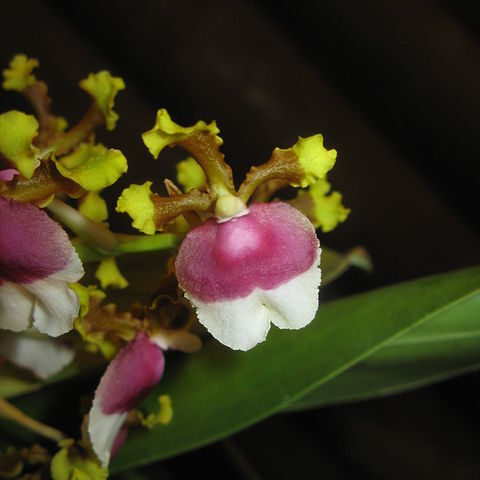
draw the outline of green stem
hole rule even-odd
[[[87,245],[107,255],[114,251],[117,247],[117,239],[114,233],[100,223],[94,222],[83,215],[75,209],[60,200],[55,198],[47,207],[57,219],[83,239]]]
[[[16,407],[0,396],[0,416],[6,418],[15,422],[44,437],[57,442],[67,437],[62,432],[54,428],[44,424],[28,416]]]
[[[101,253],[80,240],[74,241],[74,246],[79,256],[83,262],[98,261],[103,259],[108,256],[117,256],[129,253],[137,253],[157,251],[174,249],[179,246],[183,238],[181,234],[167,233],[161,233],[156,235],[148,236],[116,234],[117,244],[116,248],[107,254]]]

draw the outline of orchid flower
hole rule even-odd
[[[88,430],[93,449],[104,466],[108,465],[115,440],[120,432],[130,410],[142,399],[146,396],[162,377],[165,363],[163,351],[149,339],[145,333],[139,332],[133,341],[121,350],[109,365],[98,386],[89,416]]]
[[[92,133],[97,126],[103,124],[112,131],[119,116],[113,111],[116,94],[125,87],[123,80],[105,71],[90,75],[78,85],[92,97],[90,107],[78,124],[66,131],[67,124],[65,120],[52,114],[47,85],[31,73],[39,65],[38,61],[17,54],[3,73],[5,89],[21,92],[32,105],[35,116],[14,110],[0,114],[0,162],[10,167],[0,171],[0,328],[19,332],[34,326],[40,331],[51,336],[58,336],[70,330],[79,310],[79,301],[76,294],[67,284],[79,281],[84,272],[79,258],[63,229],[38,207],[48,207],[62,222],[97,248],[110,251],[117,242],[113,234],[104,228],[94,228],[75,210],[54,197],[60,192],[76,199],[97,192],[116,182],[121,175],[127,171],[127,162],[122,152],[94,143]]]
[[[64,230],[44,212],[35,206],[0,197],[0,328],[17,332],[25,330],[33,325],[41,332],[56,337],[72,329],[73,322],[79,311],[79,302],[75,293],[69,288],[68,283],[78,281],[84,274],[82,265]]]
[[[164,350],[171,348],[193,353],[200,348],[200,342],[198,338],[185,331],[177,331],[173,334],[161,328],[150,336],[141,331],[122,349],[118,353],[108,366],[98,385],[88,419],[88,431],[92,448],[105,468],[110,460],[120,448],[127,437],[128,429],[124,424],[130,411],[150,392],[163,376],[165,364]]]
[[[223,142],[215,122],[210,124],[200,121],[192,127],[181,127],[172,121],[166,110],[158,110],[155,128],[143,134],[143,141],[156,159],[163,147],[179,145],[190,153],[196,161],[190,170],[191,176],[184,174],[192,159],[182,163],[182,177],[188,180],[184,195],[171,181],[165,181],[170,198],[165,198],[151,192],[151,182],[131,186],[123,192],[117,204],[117,211],[129,213],[133,220],[133,226],[148,234],[153,234],[181,215],[195,227],[187,234],[180,247],[175,265],[178,282],[196,311],[199,320],[217,340],[233,349],[248,350],[266,339],[271,323],[282,329],[300,329],[312,321],[318,306],[318,290],[321,280],[319,264],[321,251],[314,227],[306,216],[288,204],[280,202],[246,204],[259,186],[273,180],[282,180],[295,187],[307,187],[324,178],[336,161],[336,151],[324,149],[322,134],[300,139],[289,149],[275,149],[269,161],[258,167],[253,167],[237,192],[234,187],[231,169],[225,162],[219,148]],[[344,220],[348,212],[331,209],[337,223]]]

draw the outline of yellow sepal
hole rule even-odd
[[[157,400],[158,400],[158,411],[154,413],[150,413],[145,417],[143,413],[139,411],[137,411],[141,424],[148,429],[152,428],[158,424],[162,425],[166,425],[170,423],[173,417],[173,411],[171,399],[170,395],[160,395]]]
[[[106,70],[96,73],[92,73],[85,79],[79,82],[79,86],[93,97],[95,100],[105,117],[106,128],[109,130],[113,130],[119,117],[117,113],[113,111],[114,103],[116,94],[121,90],[125,89],[125,83],[121,77],[114,77]]]
[[[142,232],[151,235],[155,234],[156,228],[154,218],[155,208],[151,198],[152,193],[150,189],[152,182],[147,181],[142,185],[137,185],[133,184],[123,191],[117,202],[116,211],[120,213],[127,213],[133,220],[132,226]]]
[[[110,257],[101,261],[99,266],[96,271],[95,276],[100,282],[102,289],[105,289],[110,287],[122,289],[127,287],[129,283],[126,279],[121,273],[116,263],[115,257]]]
[[[51,463],[50,472],[53,480],[106,480],[109,475],[108,469],[103,467],[95,456],[92,449],[80,449],[75,447],[72,441],[72,445],[66,445],[57,452],[53,458]]]
[[[323,137],[320,133],[306,138],[299,137],[298,141],[292,148],[298,157],[299,164],[303,170],[304,176],[298,184],[292,184],[292,186],[299,186],[304,188],[325,177],[328,171],[332,169],[336,161],[337,153],[335,149],[327,150],[323,144]]]
[[[34,75],[31,73],[34,68],[39,66],[38,59],[30,58],[23,54],[19,54],[14,56],[9,65],[9,68],[3,70],[3,74],[4,80],[2,85],[5,90],[11,90],[20,92],[37,81]]]
[[[144,143],[147,147],[154,158],[156,159],[161,151],[167,146],[172,146],[186,138],[198,132],[204,131],[212,133],[215,137],[218,145],[222,145],[223,141],[217,134],[219,133],[215,120],[208,125],[203,121],[199,121],[194,125],[190,127],[183,127],[172,121],[166,109],[160,109],[157,113],[155,126],[152,129],[142,134],[142,138]]]
[[[100,196],[98,192],[94,191],[95,192],[88,192],[81,200],[78,207],[78,211],[83,215],[88,218],[96,222],[101,223],[108,219],[108,212],[107,205],[104,199]]]
[[[177,181],[182,186],[184,191],[188,192],[193,189],[204,190],[206,189],[207,178],[203,170],[196,160],[192,157],[188,157],[187,159],[181,161],[176,165],[177,173]]]
[[[321,228],[324,233],[330,232],[340,223],[344,222],[350,213],[350,209],[346,208],[342,205],[342,195],[336,191],[329,193],[332,187],[325,178],[316,182],[306,191],[299,192],[299,195],[309,195],[313,203],[313,211],[309,216],[315,228]]]
[[[31,179],[35,170],[40,164],[38,157],[39,153],[39,149],[32,144],[33,139],[37,136],[39,124],[35,117],[16,110],[12,110],[0,115],[0,153],[11,162],[26,179]]]
[[[126,172],[128,168],[127,161],[123,154],[120,150],[112,149],[108,149],[100,144],[95,145],[87,143],[82,143],[70,154],[55,160],[58,169],[61,175],[72,180],[88,191],[98,191],[115,183],[122,174]]]

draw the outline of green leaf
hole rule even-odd
[[[300,410],[394,394],[417,388],[472,371],[480,368],[480,294],[476,292],[434,315],[426,322],[390,342],[365,360],[299,400],[290,406],[287,410]]]
[[[322,280],[322,285],[325,285],[335,280],[346,272],[351,266],[359,268],[367,272],[371,273],[373,269],[373,265],[370,257],[367,251],[362,247],[355,247],[344,253],[338,252],[328,247],[322,246],[321,262]]]
[[[160,393],[167,393],[171,398],[175,414],[170,424],[147,431],[138,430],[131,433],[129,439],[111,465],[112,472],[159,460],[217,440],[284,409],[308,393],[364,360],[392,340],[425,323],[425,329],[430,321],[461,304],[467,299],[480,296],[480,267],[467,270],[431,277],[386,288],[322,305],[314,322],[307,328],[297,331],[273,331],[265,343],[246,353],[230,351],[214,342],[207,343],[199,354],[169,362],[167,357],[166,375],[146,404],[147,409],[156,410],[155,400]],[[470,352],[472,365],[480,364],[480,348]]]

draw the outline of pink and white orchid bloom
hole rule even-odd
[[[76,282],[85,274],[79,258],[63,229],[44,212],[35,206],[0,197],[0,328],[17,332],[25,330],[33,325],[41,332],[56,337],[72,329],[73,322],[79,311],[79,302],[75,293],[68,287],[67,282]]]
[[[267,162],[251,168],[239,188],[235,188],[231,166],[226,163],[220,148],[223,142],[215,121],[208,124],[201,120],[188,128],[176,124],[165,109],[159,109],[153,129],[142,134],[143,141],[155,159],[165,147],[178,146],[186,150],[195,160],[182,163],[183,174],[177,178],[185,193],[169,180],[165,182],[169,197],[163,197],[149,190],[152,182],[131,186],[123,191],[117,203],[117,211],[127,213],[133,218],[133,226],[148,234],[164,228],[182,214],[193,228],[187,235],[180,246],[175,266],[178,282],[196,310],[199,321],[222,343],[234,349],[246,351],[265,340],[271,323],[283,329],[298,329],[304,327],[314,319],[318,303],[318,290],[321,281],[320,262],[320,246],[312,224],[306,216],[286,203],[276,202],[261,204],[258,200],[268,201],[276,190],[285,186],[308,188],[318,181],[325,181],[327,174],[335,164],[337,151],[325,149],[323,135],[319,134],[304,138],[300,137],[292,147],[285,149],[275,148]],[[275,189],[261,193],[260,189],[272,181],[277,183]],[[203,226],[196,225],[207,218]],[[329,191],[329,187],[322,190],[323,194]],[[254,203],[247,207],[250,198]]]
[[[216,221],[212,219],[188,233],[181,246],[176,261],[176,271],[179,284],[185,291],[185,295],[197,309],[197,317],[216,339],[233,349],[248,350],[266,339],[271,323],[282,329],[300,329],[312,321],[318,306],[318,289],[321,280],[319,243],[314,228],[308,219],[296,209],[282,202],[265,204],[253,204],[241,214],[227,220]]]
[[[199,338],[187,331],[181,330],[174,330],[158,329],[149,336],[141,331],[116,355],[107,368],[96,390],[92,406],[88,417],[88,433],[94,451],[104,467],[108,466],[110,460],[122,446],[128,435],[128,429],[124,424],[130,411],[142,400],[146,397],[163,376],[165,364],[164,350],[174,349],[193,354],[201,348],[201,342]]]
[[[89,413],[88,432],[93,449],[105,468],[108,464],[112,455],[116,453],[126,437],[127,430],[122,428],[130,410],[149,393],[162,377],[164,370],[165,361],[162,349],[158,346],[144,333],[140,332],[132,341],[119,352],[109,365],[102,378],[96,391],[92,407]]]

